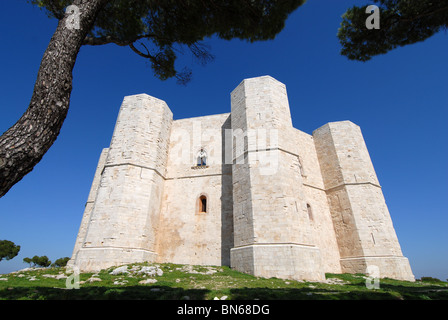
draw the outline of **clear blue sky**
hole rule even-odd
[[[109,145],[119,108],[124,96],[145,93],[166,100],[176,119],[212,114],[230,112],[230,92],[245,78],[264,75],[270,75],[287,85],[294,127],[309,133],[330,121],[350,120],[360,125],[385,196],[404,255],[408,257],[416,277],[433,276],[444,280],[448,278],[448,167],[447,122],[448,114],[448,36],[443,32],[424,42],[398,49],[366,63],[353,62],[340,55],[340,45],[336,36],[342,15],[348,7],[360,2],[353,0],[311,0],[291,15],[284,30],[274,41],[250,44],[240,41],[206,40],[217,59],[205,67],[195,64],[189,55],[179,58],[179,66],[188,65],[193,68],[193,80],[185,87],[177,85],[173,79],[162,83],[154,77],[146,61],[128,49],[112,45],[81,48],[74,71],[74,82],[70,110],[57,141],[32,172],[10,190],[0,201],[0,239],[10,240],[22,246],[19,255],[12,260],[0,262],[0,274],[27,267],[22,258],[45,254],[52,260],[71,255],[94,173],[101,150]],[[43,12],[24,1],[5,1],[0,11],[1,44],[0,59],[0,134],[16,122],[28,106],[42,55],[56,27],[56,21],[48,19]]]

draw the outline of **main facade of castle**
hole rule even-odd
[[[258,276],[321,281],[327,273],[365,273],[374,270],[377,276],[408,280],[414,280],[408,259],[403,256],[381,188],[359,127],[349,121],[331,122],[314,131],[312,135],[293,128],[286,89],[283,84],[268,76],[244,80],[231,94],[231,113],[176,120],[165,102],[145,94],[125,97],[120,110],[110,147],[102,150],[69,266],[76,267],[83,271],[94,271],[112,266],[145,261],[200,265],[229,265],[237,270]]]

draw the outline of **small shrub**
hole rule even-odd
[[[52,266],[59,267],[65,267],[70,259],[69,257],[63,257],[65,258],[60,258],[55,261],[52,265]]]
[[[420,281],[422,282],[435,283],[444,283],[443,281],[437,278],[431,277],[421,277]]]

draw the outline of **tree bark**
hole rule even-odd
[[[14,185],[30,172],[56,140],[68,111],[72,86],[72,73],[79,50],[87,34],[93,26],[97,15],[105,4],[111,0],[76,0],[72,3],[79,8],[79,29],[71,27],[65,22],[72,17],[68,12],[59,22],[56,30],[43,56],[38,73],[29,107],[18,121],[0,137],[0,197],[4,196],[10,189]]]

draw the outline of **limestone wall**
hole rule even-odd
[[[381,277],[392,277],[400,279],[413,280],[414,278],[407,259],[402,256],[401,250],[383,194],[376,175],[360,129],[358,126],[349,121],[330,123],[316,130],[313,134],[331,211],[341,258],[341,272],[358,273],[366,273],[369,266],[377,267]]]
[[[87,225],[85,235],[81,240],[82,244],[75,256],[75,265],[82,270],[96,270],[114,265],[139,261],[154,261],[156,257],[155,246],[162,196],[172,118],[172,114],[165,102],[146,95],[138,95],[125,98],[122,104],[110,146],[101,176],[94,204]]]
[[[310,135],[294,128],[293,135],[295,149],[292,149],[298,160],[300,174],[302,179],[304,196],[306,203],[310,208],[309,213],[310,226],[312,230],[311,234],[316,238],[313,241],[321,251],[322,259],[322,266],[325,272],[336,273],[341,272],[339,250],[330,210],[321,173],[320,166],[315,147],[314,138]],[[308,213],[308,208],[304,208],[303,210]]]
[[[125,263],[149,261],[210,265],[230,265],[238,270],[259,276],[314,280],[324,280],[324,272],[365,272],[370,265],[378,267],[381,276],[413,280],[409,263],[402,253],[383,194],[359,127],[349,121],[330,123],[318,129],[311,135],[293,128],[285,85],[269,76],[245,79],[231,94],[231,113],[172,121],[172,114],[165,102],[144,94],[125,97],[117,120],[110,147],[102,152],[92,185],[70,263],[84,271],[91,271]],[[198,155],[202,149],[206,154],[206,165],[198,166]]]
[[[68,266],[72,267],[74,266],[78,251],[82,248],[83,243],[85,239],[90,219],[91,213],[93,209],[95,202],[98,189],[100,183],[101,177],[107,157],[109,149],[107,148],[102,150],[95,173],[91,188],[89,193],[81,223],[73,251],[71,260],[68,262]]]
[[[230,128],[229,114],[222,114],[174,121],[172,128],[166,178],[162,204],[160,226],[158,232],[158,238],[157,251],[159,255],[159,261],[189,264],[216,265],[230,265],[230,249],[233,245],[232,188],[231,164],[226,164],[223,160],[223,154],[225,130]],[[197,153],[203,147],[207,154],[206,166],[197,167]],[[199,212],[198,200],[201,195],[205,195],[207,199],[207,213]]]
[[[244,131],[247,137],[242,145],[242,154],[234,154],[233,174],[234,188],[233,192],[234,208],[235,247],[231,252],[231,265],[239,270],[252,273],[259,276],[270,276],[300,279],[310,279],[319,280],[324,278],[320,252],[316,244],[316,238],[310,225],[299,162],[299,158],[294,153],[294,136],[285,85],[270,77],[245,79],[232,93],[232,129]],[[251,258],[253,265],[246,263]]]

